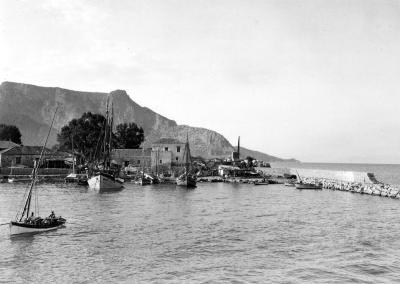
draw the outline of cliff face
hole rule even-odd
[[[0,86],[0,123],[11,124],[18,126],[22,134],[23,145],[42,145],[48,131],[55,108],[60,105],[48,143],[50,147],[57,143],[56,137],[61,128],[73,118],[78,118],[85,112],[104,113],[106,108],[107,93],[74,91],[55,87],[41,87],[27,84],[8,82],[3,82]],[[114,109],[114,122],[118,124],[124,122],[134,122],[144,128],[146,140],[145,144],[149,144],[162,137],[172,137],[185,142],[188,134],[193,156],[201,156],[205,158],[216,157],[224,157],[230,154],[233,149],[232,145],[220,134],[211,130],[183,125],[177,125],[175,121],[169,119],[155,112],[132,101],[125,91],[117,90],[110,93],[113,99]],[[256,158],[262,153],[245,149],[247,154]]]
[[[8,82],[3,82],[0,87],[0,122],[8,124],[14,124],[18,126],[22,134],[22,140],[25,145],[41,145],[47,133],[54,111],[58,104],[60,106],[56,116],[54,124],[48,144],[51,146],[57,143],[56,139],[58,131],[73,118],[78,118],[85,112],[104,113],[106,108],[107,93],[85,92],[73,91],[60,88],[44,87],[40,87],[32,85]],[[167,129],[177,125],[175,121],[166,118],[156,113],[151,110],[140,106],[130,99],[126,92],[118,90],[111,93],[113,98],[114,108],[114,120],[116,124],[124,122],[134,122],[143,127],[146,133],[163,129]]]

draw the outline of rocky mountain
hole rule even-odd
[[[80,117],[85,112],[104,113],[108,93],[92,92],[81,92],[55,87],[42,87],[26,84],[10,82],[3,82],[0,86],[0,123],[11,124],[18,126],[21,132],[24,145],[41,145],[47,133],[55,108],[60,105],[48,143],[49,147],[57,143],[56,137],[62,126],[68,123],[71,119]],[[206,158],[215,157],[223,157],[230,154],[233,148],[223,135],[211,130],[181,125],[145,107],[140,106],[131,99],[125,91],[117,90],[110,93],[112,97],[114,106],[114,122],[118,124],[124,122],[134,122],[143,127],[148,145],[161,137],[173,137],[185,142],[187,133],[191,144],[192,155]],[[245,149],[249,155],[258,158],[261,154],[274,159],[281,159],[258,152]]]

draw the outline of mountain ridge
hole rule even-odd
[[[23,144],[28,145],[41,145],[50,125],[50,119],[57,105],[61,105],[55,120],[49,139],[49,146],[55,145],[57,134],[64,125],[74,118],[79,118],[84,112],[103,113],[106,107],[107,95],[112,95],[114,107],[114,123],[133,122],[143,127],[145,133],[146,143],[151,143],[161,138],[176,138],[185,142],[188,133],[193,155],[207,158],[227,156],[235,149],[224,136],[215,131],[200,127],[193,127],[186,125],[178,125],[175,121],[155,112],[148,107],[140,106],[128,95],[126,91],[117,89],[109,93],[103,92],[83,92],[57,87],[45,87],[28,84],[5,81],[0,86],[0,123],[13,124],[21,129]],[[269,158],[273,161],[281,161],[285,160],[264,153],[243,148],[248,155],[258,159]]]

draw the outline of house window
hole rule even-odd
[[[21,157],[16,157],[16,164],[21,164]]]
[[[178,157],[176,157],[176,161],[178,161]]]
[[[181,147],[180,146],[177,146],[177,151],[179,154]]]
[[[140,164],[140,160],[137,160],[137,164]]]
[[[124,163],[125,167],[129,166],[129,161],[124,161]]]
[[[165,147],[164,150],[167,151],[168,151],[168,147]]]
[[[160,164],[162,164],[162,160],[160,160]]]

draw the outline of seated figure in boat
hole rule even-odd
[[[31,212],[31,215],[29,217],[25,219],[25,223],[32,223],[34,219],[34,212]]]
[[[54,213],[54,211],[51,211],[51,215],[50,213],[49,217],[51,219],[57,218],[56,217]]]

